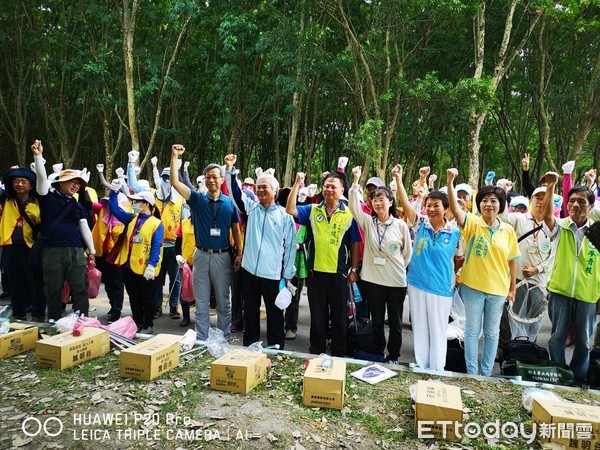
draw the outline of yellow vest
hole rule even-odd
[[[182,255],[189,265],[193,267],[193,258],[196,245],[194,230],[194,227],[192,223],[190,218],[186,219],[181,221],[182,232]]]
[[[94,245],[96,252],[96,256],[99,257],[103,256],[104,252],[104,244],[107,239],[108,231],[108,225],[102,220],[107,212],[107,208],[102,207],[98,215],[98,219],[96,221],[92,230],[92,236]],[[108,238],[108,245],[107,252],[111,250],[119,236],[122,232],[125,226],[121,224],[113,227],[110,235]]]
[[[133,241],[133,233],[138,216],[136,214],[129,226],[127,232],[127,239],[115,263],[118,266],[123,266],[128,260],[131,270],[138,275],[143,275],[147,267],[152,243],[152,237],[162,222],[151,215],[140,228],[137,235],[142,241],[135,243]],[[163,246],[161,245],[158,263],[155,269],[155,274],[159,273],[162,260]]]
[[[32,247],[34,240],[33,231],[25,219],[22,218],[15,199],[7,199],[0,219],[0,245],[5,246],[12,245],[12,235],[20,219],[23,227],[23,237],[25,242],[28,247]],[[36,199],[32,202],[28,202],[25,206],[25,211],[31,222],[36,225],[39,225],[41,220],[38,200]]]
[[[165,206],[162,200],[156,199],[156,205],[159,209],[161,216],[161,220],[164,226],[164,240],[176,241],[176,232],[179,227],[181,220],[181,216],[183,201],[182,197],[178,196],[178,200],[174,203],[169,200]]]

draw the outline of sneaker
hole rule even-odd
[[[139,335],[140,334],[153,334],[153,328],[151,327],[145,327],[138,330]]]
[[[285,339],[288,340],[294,340],[296,337],[296,332],[292,330],[287,330],[285,334]]]
[[[181,315],[179,312],[177,307],[170,307],[170,318],[174,320],[178,320],[181,319]]]
[[[157,319],[162,316],[163,312],[162,307],[158,307],[155,309],[154,318],[155,319]]]

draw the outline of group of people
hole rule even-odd
[[[321,193],[316,184],[305,186],[305,173],[297,173],[292,187],[281,189],[272,169],[239,181],[235,155],[226,155],[223,165],[210,163],[192,185],[188,171],[190,162],[182,163],[185,147],[173,144],[169,167],[159,172],[156,158],[151,158],[154,187],[139,178],[138,151],[129,151],[127,170],[117,169],[117,179],[106,181],[102,164],[96,166],[109,197],[100,199],[89,185],[89,172],[69,169],[46,173],[42,142],[34,141],[32,169],[14,167],[6,174],[1,199],[0,239],[3,272],[7,275],[14,318],[25,319],[29,307],[34,321],[58,320],[63,313],[62,289],[67,281],[74,310],[87,314],[86,260],[94,260],[101,272],[111,307],[107,320],[114,321],[121,316],[125,289],[129,298],[132,315],[141,333],[152,333],[155,319],[162,315],[163,287],[169,275],[169,315],[184,327],[191,325],[190,303],[180,298],[182,265],[191,266],[195,307],[194,326],[199,340],[209,339],[211,296],[216,306],[217,326],[228,340],[232,332],[243,330],[244,346],[260,340],[260,306],[265,303],[267,344],[284,349],[286,339],[295,338],[301,289],[306,283],[310,314],[310,353],[321,354],[329,349],[333,356],[346,356],[348,294],[355,282],[363,300],[358,314],[373,321],[373,351],[392,364],[401,357],[403,305],[408,294],[416,364],[426,369],[445,369],[448,319],[457,289],[465,307],[465,359],[468,373],[492,375],[504,303],[518,301],[525,291],[541,295],[547,288],[552,332],[549,344],[551,359],[565,363],[565,343],[570,327],[574,330],[574,351],[571,365],[577,381],[584,383],[600,291],[600,260],[596,246],[585,234],[600,214],[592,186],[597,183],[594,169],[585,173],[589,186],[572,186],[573,162],[563,165],[563,196],[555,196],[559,175],[549,171],[534,187],[529,178],[529,156],[523,160],[523,196],[513,194],[511,181],[502,178],[494,185],[492,172],[476,193],[468,184],[453,185],[458,175],[457,169],[447,169],[446,186],[435,190],[436,177],[424,166],[410,196],[404,185],[402,165],[395,165],[389,187],[379,178],[372,177],[361,187],[362,167],[352,168],[352,186],[348,185],[346,170],[348,158],[340,157],[336,171],[323,173]],[[284,311],[276,303],[282,289],[288,289],[293,299]],[[483,328],[483,351],[479,362],[479,335]],[[390,335],[385,334],[386,313]]]

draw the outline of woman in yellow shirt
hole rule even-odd
[[[464,262],[459,281],[462,285],[460,292],[465,305],[466,324],[465,331],[465,359],[468,373],[491,376],[498,343],[500,321],[505,301],[514,301],[516,279],[516,260],[520,255],[515,231],[511,226],[501,221],[498,216],[506,207],[506,195],[503,189],[493,186],[485,186],[480,189],[475,198],[476,205],[481,216],[464,212],[458,205],[456,191],[453,183],[458,173],[455,168],[447,169],[447,180],[450,209],[455,217],[466,245]],[[483,324],[484,337],[480,371],[478,361],[478,337]]]

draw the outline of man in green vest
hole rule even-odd
[[[549,316],[552,323],[552,333],[548,343],[550,356],[553,361],[565,363],[565,343],[571,321],[574,325],[574,350],[570,365],[573,371],[576,384],[581,385],[585,384],[589,361],[589,350],[600,299],[600,259],[599,252],[584,234],[593,222],[587,217],[595,202],[594,192],[583,186],[576,186],[569,191],[567,209],[569,217],[557,221],[553,214],[554,210],[553,194],[559,175],[549,171],[545,176],[547,187],[544,199],[544,220],[546,231],[554,242],[552,253],[553,260],[548,283]]]
[[[307,279],[307,290],[311,319],[309,352],[315,354],[325,353],[328,325],[331,321],[331,355],[342,357],[346,356],[346,331],[347,327],[346,306],[348,295],[348,283],[358,281],[359,245],[361,240],[358,226],[351,213],[340,199],[343,193],[344,186],[342,177],[336,173],[329,174],[323,181],[323,203],[297,206],[297,196],[300,184],[304,181],[305,173],[297,173],[295,182],[290,193],[285,210],[294,217],[299,224],[307,226],[306,247],[309,253],[307,264],[309,272]]]

